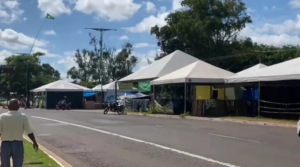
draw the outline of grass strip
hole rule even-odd
[[[25,155],[24,156],[24,167],[61,167],[57,163],[41,150],[38,150],[36,153],[33,148],[32,143],[28,142],[27,140],[23,140],[24,146]]]

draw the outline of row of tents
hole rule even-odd
[[[119,82],[136,82],[145,80],[152,81],[151,85],[157,85],[179,83],[186,83],[184,82],[193,83],[243,83],[247,82],[270,81],[292,80],[296,80],[300,79],[300,58],[293,59],[280,63],[267,67],[267,65],[259,64],[236,74],[226,70],[222,69],[200,60],[177,49],[176,51],[140,70],[119,80]]]

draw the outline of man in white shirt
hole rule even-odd
[[[24,114],[18,111],[19,107],[18,100],[16,99],[11,99],[9,102],[8,107],[9,111],[0,115],[0,133],[2,142],[1,145],[1,166],[4,167],[10,167],[10,158],[12,158],[14,167],[22,167],[23,165],[24,157],[23,136],[24,130],[28,135],[28,136],[32,141],[34,150],[37,151],[38,149],[38,145],[36,141],[31,127],[29,123],[28,117]]]

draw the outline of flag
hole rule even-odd
[[[46,18],[46,19],[50,19],[54,20],[54,17],[47,13]]]

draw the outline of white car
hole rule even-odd
[[[300,117],[297,123],[297,133],[300,138]]]

